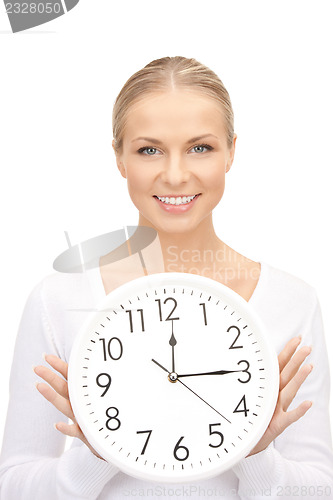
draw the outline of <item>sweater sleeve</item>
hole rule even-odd
[[[117,468],[98,458],[80,441],[73,447],[64,452],[66,437],[54,429],[53,424],[66,418],[42,397],[34,385],[38,378],[31,367],[42,362],[42,352],[59,355],[43,305],[42,294],[42,280],[31,292],[26,302],[20,322],[15,346],[10,378],[10,395],[0,463],[0,500],[46,500],[96,499],[108,481],[118,472]]]
[[[239,495],[242,500],[254,500],[268,496],[274,498],[300,497],[305,498],[333,498],[333,455],[329,411],[330,377],[328,359],[320,307],[314,291],[312,305],[303,326],[303,331],[294,334],[302,334],[303,340],[302,345],[312,345],[312,351],[305,363],[312,363],[314,368],[299,390],[288,411],[298,407],[303,401],[308,400],[312,401],[313,405],[304,416],[290,426],[263,451],[240,461],[233,469],[239,480]]]

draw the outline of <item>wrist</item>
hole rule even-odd
[[[267,442],[263,444],[264,443],[258,443],[249,453],[245,458],[247,458],[258,454],[268,449],[273,447],[273,441],[272,441],[268,443]]]
[[[256,447],[251,450],[251,452],[244,458],[247,458],[251,456],[255,455],[265,450],[266,448],[267,450],[267,446],[265,447]]]

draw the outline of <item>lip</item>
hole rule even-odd
[[[190,210],[195,204],[199,198],[201,194],[202,193],[197,193],[199,194],[196,194],[194,199],[190,202],[182,205],[176,205],[166,204],[161,201],[155,196],[154,197],[154,198],[160,207],[165,211],[171,214],[182,214]],[[194,196],[192,195],[166,195],[163,197],[172,197],[176,198],[180,196]]]
[[[182,197],[188,197],[195,196],[201,193],[195,193],[194,195],[192,194],[170,194],[156,195],[154,196],[159,196],[160,198],[165,197],[163,198],[169,197],[167,198],[175,197],[173,198]]]

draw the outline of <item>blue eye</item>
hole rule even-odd
[[[205,149],[209,151],[213,150],[213,148],[207,144],[199,144],[201,145],[197,145],[192,148],[192,149],[196,149],[196,152],[201,153],[207,152],[202,150]],[[199,152],[198,149],[198,148],[200,148]]]
[[[152,147],[143,147],[138,150],[138,153],[142,153],[153,156],[156,153],[157,149]]]
[[[136,151],[140,154],[146,154],[144,155],[155,156],[158,151],[158,149],[153,147],[147,146],[143,147],[142,147]],[[204,153],[208,151],[212,151],[214,148],[207,144],[200,144],[195,146],[190,150],[194,149],[196,153],[200,153],[200,154]]]

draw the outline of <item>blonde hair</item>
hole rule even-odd
[[[218,76],[210,69],[193,58],[187,58],[180,56],[166,57],[158,59],[152,61],[131,76],[125,83],[116,99],[113,109],[112,121],[114,144],[115,151],[118,153],[122,151],[124,129],[131,105],[150,94],[176,89],[195,90],[201,92],[207,96],[213,98],[222,108],[224,113],[227,138],[229,148],[232,146],[234,134],[234,116],[229,94]]]

